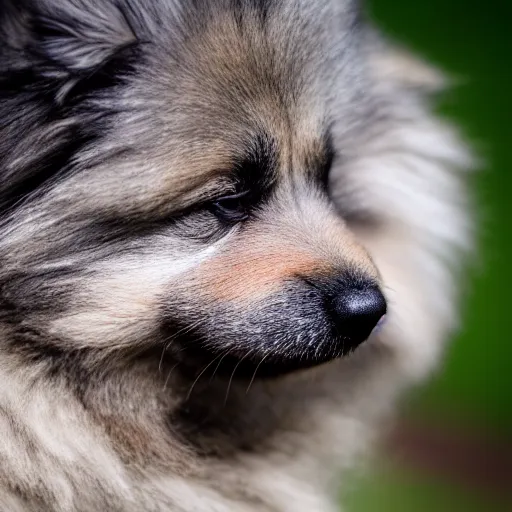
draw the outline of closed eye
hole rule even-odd
[[[249,191],[246,191],[236,194],[224,196],[216,199],[210,203],[210,209],[215,216],[222,221],[231,224],[242,222],[248,219],[249,215],[249,207],[248,203]]]

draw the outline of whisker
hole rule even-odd
[[[184,401],[188,401],[190,397],[195,386],[201,377],[206,371],[220,356],[221,355],[218,355],[208,363],[202,371],[201,371],[192,384],[188,393]]]
[[[178,361],[177,363],[173,365],[168,374],[163,386],[162,391],[164,391],[167,389],[167,385],[173,371],[180,363]]]
[[[216,373],[220,367],[221,364],[223,360],[229,353],[229,349],[227,349],[223,354],[214,371],[211,377],[210,378],[209,385],[211,384],[214,378]]]
[[[176,338],[182,334],[186,333],[195,328],[199,326],[205,319],[200,319],[195,322],[181,329],[176,332],[171,334],[162,340],[163,346],[158,366],[159,373],[163,372],[162,371],[162,367],[165,354],[171,344]],[[176,353],[184,351],[187,347],[181,347]]]
[[[238,367],[246,357],[250,355],[252,351],[250,349],[238,362],[235,366],[228,383],[226,394],[224,402],[225,407],[227,403],[230,390],[234,376],[235,373]]]
[[[162,351],[158,366],[158,371],[161,375],[162,371],[162,367],[165,351],[166,353],[167,347],[165,344],[162,349]]]
[[[165,349],[167,349],[174,339],[175,339],[179,336],[187,333],[191,330],[199,326],[203,322],[206,320],[203,318],[201,318],[191,324],[186,326],[175,332],[170,334],[170,335],[162,340],[163,343],[165,343]]]
[[[248,386],[246,390],[246,395],[247,395],[255,379],[257,371],[266,358],[268,357],[269,353],[265,354],[256,367]]]

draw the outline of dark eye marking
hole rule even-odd
[[[245,152],[238,161],[235,161],[231,174],[234,192],[217,198],[209,202],[208,209],[221,221],[227,225],[231,225],[242,222],[248,219],[251,213],[258,209],[270,196],[277,177],[278,155],[277,145],[272,137],[266,134],[260,133],[247,144]]]
[[[321,190],[326,193],[328,192],[328,187],[331,170],[334,161],[337,157],[330,132],[328,131],[318,137],[306,155],[304,164],[305,166],[306,177],[311,186]]]
[[[247,145],[245,153],[239,160],[234,162],[234,178],[237,184],[237,190],[243,193],[242,191],[251,191],[247,200],[254,207],[266,201],[270,195],[278,174],[278,147],[276,142],[271,135],[260,133],[253,138]]]
[[[217,199],[211,202],[209,208],[212,213],[220,220],[226,223],[231,224],[242,222],[248,219],[249,215],[249,206],[248,202],[249,194],[248,190],[240,193],[224,196]]]
[[[328,190],[329,177],[330,173],[335,157],[335,152],[332,140],[330,135],[327,135],[325,138],[323,154],[321,160],[319,167],[319,173],[320,181],[324,190]]]

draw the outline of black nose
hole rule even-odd
[[[350,343],[350,348],[354,348],[367,339],[380,320],[386,314],[386,301],[383,295],[377,286],[370,286],[359,289],[348,287],[339,292],[335,297],[333,301],[333,315],[337,333]]]

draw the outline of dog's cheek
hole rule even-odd
[[[162,288],[156,283],[146,280],[142,274],[131,273],[124,275],[99,277],[84,284],[86,290],[81,292],[69,306],[65,313],[52,322],[50,329],[50,334],[58,339],[65,340],[72,344],[79,343],[80,345],[100,348],[108,347],[112,348],[142,343],[150,338],[155,331],[157,325],[159,308],[158,295]]]
[[[193,254],[175,258],[156,247],[154,252],[143,255],[137,254],[112,259],[97,265],[91,271],[92,277],[84,279],[66,310],[50,324],[50,334],[69,343],[102,348],[117,348],[149,345],[157,341],[163,311],[173,309],[173,302],[179,303],[186,300],[187,282],[187,272],[201,261],[202,254]]]

